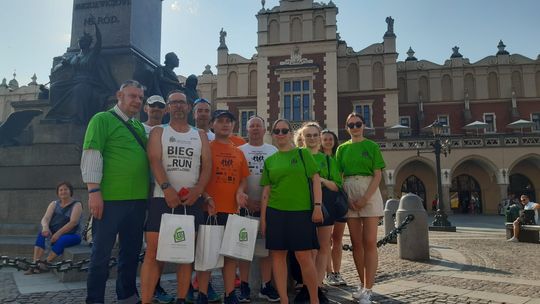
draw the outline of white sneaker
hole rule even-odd
[[[359,284],[359,285],[356,292],[355,290],[352,294],[353,299],[359,300],[362,299],[365,291],[362,285],[363,284]]]
[[[515,236],[507,240],[507,242],[519,242],[519,241]]]
[[[331,286],[335,286],[339,285],[336,280],[336,274],[332,273],[328,273],[330,274],[327,274],[325,281],[326,284]]]
[[[372,290],[364,289],[363,292],[362,298],[359,299],[359,304],[371,304]]]
[[[339,272],[338,273],[334,273],[334,279],[337,284],[338,285],[342,285],[346,286],[347,284],[345,280],[343,278]]]

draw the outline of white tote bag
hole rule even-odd
[[[191,215],[186,215],[186,210],[184,207],[184,215],[174,214],[174,208],[172,209],[173,214],[166,213],[162,215],[159,234],[156,259],[159,261],[185,264],[194,263],[195,238],[195,218]]]
[[[228,218],[225,228],[223,239],[221,245],[220,254],[228,257],[250,261],[252,261],[253,257],[259,222],[257,219],[247,217],[243,217],[232,213]]]
[[[199,227],[196,244],[195,269],[197,271],[205,271],[223,267],[224,263],[224,259],[222,255],[219,254],[224,231],[224,227],[217,225],[217,220],[215,216],[208,218],[206,225],[200,225]],[[213,218],[213,222],[211,222],[211,218]]]

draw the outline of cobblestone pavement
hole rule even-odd
[[[389,244],[379,249],[379,264],[374,291],[373,303],[540,303],[540,263],[538,257],[540,244],[516,243],[506,243],[503,229],[459,229],[456,233],[438,232],[430,232],[430,260],[423,262],[403,260],[398,258],[398,244]],[[17,288],[12,272],[1,271],[0,276],[0,303],[84,303],[85,289],[78,289],[21,294]],[[350,286],[337,288],[328,286],[328,296],[333,303],[354,303],[350,295],[358,283],[351,252],[344,251],[343,255],[342,274]],[[116,303],[113,280],[107,283],[106,303]],[[172,280],[162,280],[162,286],[169,292],[174,294],[176,281]],[[220,277],[215,277],[214,286],[219,290],[223,289]],[[350,243],[347,234],[343,243]],[[264,303],[253,298],[252,303]],[[379,237],[382,237],[382,226],[379,231]]]

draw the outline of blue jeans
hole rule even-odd
[[[81,239],[80,235],[76,234],[65,234],[60,236],[56,242],[52,244],[51,249],[58,257],[63,254],[65,248],[77,245],[81,243]],[[39,247],[46,250],[45,245],[45,237],[39,232],[35,244],[35,246]]]
[[[138,265],[138,260],[142,244],[144,222],[146,214],[146,200],[127,200],[123,201],[105,201],[102,219],[93,219],[93,242],[87,282],[87,294],[86,303],[104,303],[105,288],[109,273],[108,264],[118,233],[120,249],[118,258],[116,288],[118,303],[125,303],[129,304],[138,302],[138,294],[136,288],[136,277]]]

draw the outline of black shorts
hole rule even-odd
[[[267,206],[266,217],[266,248],[270,250],[286,250],[299,251],[304,250],[319,249],[319,245],[317,237],[316,226],[311,219],[312,215],[312,211],[282,211]]]
[[[172,209],[168,207],[168,206],[164,198],[160,197],[156,197],[149,200],[147,217],[145,227],[145,231],[150,232],[159,232],[161,221],[162,214],[167,213],[172,214]],[[202,208],[204,202],[204,198],[200,197],[192,206],[186,206],[186,214],[195,216],[195,231],[198,231],[198,226],[203,223],[204,218],[204,214]],[[175,209],[175,214],[184,214],[184,206],[180,206]]]
[[[347,218],[346,217],[343,217],[335,219],[335,222],[344,223],[348,222],[347,221]]]

